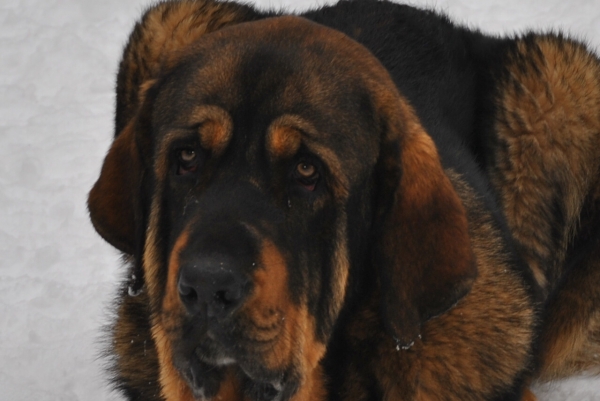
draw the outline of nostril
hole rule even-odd
[[[237,302],[241,297],[240,291],[226,290],[220,290],[215,293],[214,297],[214,301],[221,304],[226,307],[232,306],[237,303]]]
[[[189,304],[195,304],[198,300],[198,294],[196,290],[192,287],[184,284],[180,282],[179,285],[179,293],[181,298],[184,303]]]
[[[227,291],[217,291],[215,294],[214,299],[216,302],[226,306],[231,305],[232,301],[229,296],[229,292]]]

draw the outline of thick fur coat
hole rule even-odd
[[[385,1],[344,1],[296,16],[257,11],[247,5],[209,0],[164,1],[148,9],[131,34],[118,72],[115,138],[89,199],[90,218],[100,235],[125,254],[130,273],[118,297],[110,348],[115,384],[130,400],[319,401],[482,401],[535,400],[528,387],[532,380],[547,380],[598,368],[600,313],[600,61],[584,45],[558,34],[529,34],[501,39],[458,26],[437,13]]]

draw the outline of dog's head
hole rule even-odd
[[[160,359],[162,391],[168,395],[180,376],[197,396],[212,397],[224,388],[227,379],[234,376],[249,396],[268,393],[286,399],[300,392],[317,391],[320,362],[345,301],[366,277],[374,277],[382,291],[382,312],[393,336],[407,344],[417,336],[421,322],[448,309],[469,289],[475,273],[463,207],[442,169],[434,144],[423,130],[409,105],[398,93],[387,72],[367,50],[343,34],[296,17],[282,17],[235,25],[204,36],[173,54],[165,55],[162,72],[146,78],[139,91],[139,106],[114,141],[89,200],[90,215],[98,232],[109,242],[134,258],[143,269],[145,289],[151,302],[153,335]]]

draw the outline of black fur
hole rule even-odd
[[[261,134],[283,109],[272,100],[292,73],[298,54],[273,55],[268,45],[258,45],[254,57],[244,60],[239,81],[239,104],[229,110],[223,93],[212,93],[201,99],[190,94],[189,74],[214,60],[204,55],[191,57],[158,80],[146,94],[143,106],[130,87],[141,84],[141,75],[127,77],[125,67],[130,61],[123,59],[117,81],[116,137],[139,108],[141,126],[136,128],[145,134],[139,144],[144,173],[138,182],[137,215],[130,289],[136,293],[144,283],[142,257],[152,198],[162,178],[153,176],[153,164],[162,135],[161,127],[183,125],[173,119],[203,102],[227,109],[235,125],[229,150],[215,165],[207,164],[213,182],[200,174],[177,176],[177,143],[169,151],[169,173],[157,227],[159,234],[158,252],[162,266],[167,266],[176,241],[192,215],[197,220],[194,224],[191,256],[184,252],[183,259],[235,248],[235,258],[250,276],[256,268],[251,262],[260,256],[259,247],[241,227],[246,223],[274,242],[278,249],[291,250],[287,258],[291,302],[299,305],[303,294],[310,293],[307,309],[315,321],[316,338],[329,346],[322,362],[330,401],[346,400],[347,375],[357,373],[365,400],[381,400],[385,392],[371,368],[377,361],[371,351],[391,338],[390,325],[381,316],[371,317],[372,337],[357,339],[349,326],[360,326],[355,317],[365,312],[365,302],[377,302],[377,292],[388,284],[375,276],[372,255],[382,225],[396,199],[382,187],[384,169],[378,165],[372,175],[359,178],[346,203],[350,273],[343,306],[337,317],[332,315],[332,300],[327,291],[333,279],[330,258],[336,247],[331,234],[340,210],[328,198],[320,210],[311,209],[315,201],[328,197],[319,185],[309,196],[286,184],[295,163],[308,160],[324,173],[328,173],[320,161],[302,147],[295,158],[273,166],[267,163]],[[532,331],[538,330],[545,295],[523,260],[500,207],[498,190],[492,187],[488,168],[492,149],[498,146],[493,124],[500,111],[496,103],[499,83],[508,80],[505,65],[515,53],[515,39],[494,37],[457,25],[439,13],[383,0],[344,0],[300,15],[307,19],[342,32],[367,48],[388,71],[394,84],[414,109],[427,134],[434,140],[444,168],[460,174],[498,234],[501,253],[527,293],[525,302],[535,315]],[[335,108],[364,122],[364,133],[378,130],[376,112],[362,86],[333,88],[341,93]],[[119,318],[144,332],[144,344],[150,339],[150,315],[160,310],[164,287],[156,299],[130,298],[122,290]],[[130,400],[159,399],[158,367],[154,353],[150,365],[130,370],[141,375],[151,372],[146,383],[136,377],[119,377],[115,382]],[[519,401],[537,364],[534,332],[530,346],[532,354],[512,380],[493,390],[490,401]],[[594,222],[573,242],[570,256],[598,244],[598,206],[590,203],[584,211]],[[337,120],[304,102],[285,112],[307,115],[325,132],[333,132],[344,122],[342,116]],[[273,399],[279,394],[267,382],[254,381],[237,371],[245,393],[252,399]],[[224,374],[218,368],[198,383],[208,396],[216,394]],[[277,15],[233,4],[251,21]],[[563,211],[557,198],[553,212],[557,238],[562,236]],[[238,327],[222,326],[222,341],[235,342]],[[300,385],[292,373],[289,386],[281,393],[290,398]],[[265,192],[246,183],[249,174],[260,184],[271,183]],[[192,372],[211,372],[211,366],[197,360]],[[257,372],[268,379],[286,375],[290,372]],[[180,323],[192,332],[196,323],[190,316]],[[143,27],[138,23],[129,42],[139,38]],[[129,331],[115,333],[116,340],[126,342]],[[469,210],[468,218],[483,219],[482,212]],[[158,272],[158,282],[167,282],[167,269]],[[340,148],[346,146],[341,138],[330,142]],[[292,210],[285,217],[281,205],[287,203]],[[449,308],[424,316],[427,321]],[[216,347],[206,350],[206,355],[222,352]],[[577,255],[570,257],[566,265],[578,263]],[[139,357],[141,350],[138,346],[129,352]],[[456,400],[459,395],[448,393],[448,399]],[[554,194],[560,199],[564,196],[559,189]],[[302,268],[309,265],[320,267],[314,270]],[[324,82],[330,71],[322,70]],[[123,369],[115,361],[115,370]],[[182,339],[181,348],[189,346]]]

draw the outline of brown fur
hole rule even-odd
[[[287,271],[284,259],[272,242],[264,241],[261,256],[261,265],[254,278],[256,288],[245,307],[257,327],[274,327],[278,329],[272,340],[273,345],[268,345],[271,349],[265,357],[265,363],[267,367],[276,368],[287,366],[293,362],[302,366],[301,372],[307,372],[300,391],[294,396],[293,400],[313,400],[318,401],[323,399],[324,391],[320,370],[317,366],[325,351],[325,346],[314,338],[315,329],[313,319],[305,308],[299,309],[291,304],[287,292]]]
[[[535,322],[526,292],[520,284],[521,279],[508,265],[490,216],[476,199],[475,194],[451,172],[449,174],[467,210],[474,255],[478,262],[479,276],[475,281],[471,291],[455,308],[424,327],[423,337],[429,340],[430,346],[423,349],[422,368],[425,373],[421,377],[421,387],[417,392],[417,400],[426,400],[443,399],[442,394],[454,391],[458,394],[464,394],[461,387],[474,389],[470,396],[472,400],[483,399],[483,394],[477,395],[476,390],[483,392],[513,375],[525,364],[529,356],[525,346],[531,341],[532,332],[528,329]],[[513,349],[504,348],[500,353],[496,348],[506,335],[512,337]],[[453,370],[463,372],[461,379],[448,382],[444,375]],[[489,371],[481,372],[481,359],[492,358]],[[489,319],[489,325],[474,325],[481,319]],[[452,347],[445,347],[447,343],[452,343]],[[463,400],[470,399],[463,395]],[[450,339],[449,333],[454,333]]]
[[[178,316],[183,313],[181,302],[176,290],[177,279],[179,268],[179,256],[189,240],[189,232],[185,230],[177,240],[171,253],[168,270],[168,275],[166,289],[166,293],[164,297],[161,315],[156,317],[153,327],[152,334],[157,350],[159,360],[160,372],[160,381],[162,389],[162,394],[166,401],[193,401],[194,398],[189,388],[178,372],[175,368],[172,359],[171,340],[175,327],[178,323]]]
[[[582,45],[560,37],[544,36],[520,40],[507,68],[509,73],[498,94],[499,114],[496,124],[499,144],[496,148],[491,172],[512,232],[537,280],[547,293],[559,293],[550,299],[542,334],[542,360],[539,375],[545,381],[598,367],[599,344],[597,334],[600,299],[598,241],[586,247],[596,250],[579,261],[568,263],[588,251],[572,246],[593,235],[599,223],[600,199],[598,195],[600,166],[600,61]]]
[[[140,86],[156,77],[175,63],[180,52],[204,35],[230,25],[256,18],[254,13],[250,8],[233,3],[219,3],[209,0],[197,1],[193,0],[173,1],[168,0],[160,3],[148,10],[136,26],[125,49],[120,68],[117,91],[119,96],[117,108],[116,127],[117,134],[133,116],[137,108],[141,103],[139,96]]]
[[[522,400],[523,401],[537,401],[537,397],[531,391],[527,389],[524,394]]]
[[[451,168],[443,168],[435,143],[427,133],[407,100],[397,91],[387,72],[369,52],[342,34],[295,17],[279,17],[236,27],[237,23],[260,18],[251,8],[230,3],[185,0],[152,6],[134,30],[124,54],[118,79],[116,137],[88,201],[94,227],[106,240],[127,254],[138,256],[143,274],[144,293],[134,299],[123,293],[113,334],[116,371],[123,386],[137,390],[143,400],[194,401],[193,386],[177,364],[176,348],[185,333],[182,324],[189,315],[177,291],[181,253],[193,245],[194,226],[203,222],[191,216],[170,244],[164,234],[165,198],[168,193],[173,142],[186,136],[172,126],[197,129],[199,144],[211,156],[188,195],[190,200],[201,198],[221,159],[235,143],[236,116],[226,106],[241,102],[243,91],[237,86],[242,54],[257,43],[269,43],[271,37],[293,37],[303,57],[279,95],[257,108],[256,114],[268,116],[264,141],[247,142],[243,171],[228,172],[241,187],[247,184],[285,204],[286,191],[267,180],[301,152],[308,151],[326,165],[328,193],[311,203],[306,213],[333,208],[336,213],[323,237],[332,240],[326,257],[328,272],[309,288],[294,288],[316,272],[307,269],[293,279],[290,264],[307,255],[292,252],[272,237],[270,224],[239,222],[259,246],[250,294],[236,313],[244,339],[258,340],[246,350],[255,365],[270,371],[296,375],[297,385],[290,394],[291,401],[328,400],[340,353],[344,375],[333,390],[344,401],[365,401],[376,387],[384,400],[449,401],[491,400],[503,391],[515,391],[523,401],[534,401],[536,397],[522,386],[536,377],[546,380],[597,368],[600,349],[600,255],[597,228],[600,224],[600,62],[581,45],[553,36],[534,36],[517,41],[498,86],[494,144],[486,167],[517,246],[545,297],[543,314],[511,254],[511,247],[490,210],[466,178]],[[224,372],[213,400],[255,401],[243,382],[251,379],[237,360],[231,365],[215,366]],[[149,126],[180,111],[167,109],[178,95],[192,97],[197,93],[218,95],[225,106],[199,103],[177,119],[160,139],[151,138]],[[360,87],[373,108],[372,121],[364,122],[335,103],[346,85]],[[163,78],[210,48],[212,61],[184,77],[190,82],[182,94],[163,90]],[[364,131],[351,140],[324,129],[310,119],[289,111],[306,99],[342,132]],[[350,236],[369,238],[369,275],[359,276],[351,261]],[[356,232],[346,205],[364,187],[378,192],[359,199],[371,233]],[[148,175],[154,177],[146,216],[141,215],[141,187]],[[322,316],[317,316],[308,299],[327,304]],[[260,157],[264,153],[269,174],[257,175]],[[540,325],[540,355],[531,354]],[[222,36],[229,40],[215,52],[214,45]],[[341,345],[328,342],[334,329]],[[330,59],[306,50],[316,47]],[[361,297],[347,302],[352,290]],[[539,358],[539,369],[534,373],[534,358]],[[158,111],[150,119],[149,112],[156,104]],[[376,135],[363,128],[377,126]]]
[[[152,338],[149,314],[149,302],[147,294],[143,293],[136,297],[124,296],[122,304],[117,308],[117,320],[111,336],[111,346],[115,355],[114,368],[116,372],[128,372],[122,383],[140,389],[140,395],[144,400],[157,401],[162,399],[158,373],[159,367],[159,361],[156,347]],[[125,357],[125,356],[138,355],[143,359],[144,363],[140,363],[138,358]]]
[[[597,242],[595,251],[585,258],[562,286],[561,290],[557,297],[551,301],[548,308],[550,317],[545,324],[541,339],[542,349],[542,361],[539,375],[541,380],[546,381],[565,377],[582,372],[595,373],[600,373],[600,313],[598,306],[600,299],[600,292],[597,285],[600,279],[600,243]]]
[[[301,133],[298,129],[298,126],[304,126],[305,124],[302,120],[291,116],[282,116],[270,125],[267,137],[267,149],[270,153],[271,160],[286,159],[296,154],[301,144]]]
[[[161,324],[155,323],[152,328],[152,335],[157,352],[159,366],[160,368],[159,378],[161,391],[161,395],[165,401],[194,401],[195,399],[190,388],[175,367],[172,357],[172,347],[167,334]]]
[[[228,114],[223,110],[217,107],[212,106],[204,107],[200,107],[198,111],[192,115],[192,119],[189,125],[201,124],[199,128],[201,141],[203,148],[212,151],[219,156],[225,149],[232,136],[232,123]]]
[[[375,371],[378,379],[385,391],[383,400],[412,399],[422,401],[445,400],[477,400],[488,399],[491,389],[503,382],[520,370],[529,357],[526,346],[531,340],[532,333],[530,329],[535,320],[527,294],[520,284],[519,276],[509,265],[488,212],[484,209],[471,189],[463,183],[460,177],[450,170],[448,174],[467,210],[474,255],[478,262],[479,275],[475,280],[471,291],[451,310],[443,315],[432,319],[423,325],[420,338],[416,338],[413,345],[404,350],[389,338],[373,339],[373,327],[386,324],[375,311],[376,300],[365,306],[354,321],[347,335],[357,348],[366,350],[356,356],[355,363],[357,370],[365,363]],[[349,379],[349,387],[345,391],[348,400],[361,400],[360,385]],[[509,336],[513,345],[500,350],[498,344],[503,343]],[[490,323],[485,325],[478,324],[482,319]],[[373,350],[372,342],[380,344]]]
[[[95,228],[101,236],[114,246],[124,252],[133,255],[134,245],[131,240],[135,235],[135,227],[134,218],[137,206],[133,191],[120,191],[121,188],[133,187],[137,184],[140,166],[138,152],[134,139],[135,131],[132,123],[123,132],[113,143],[106,158],[100,177],[90,192],[88,203],[95,206],[90,208],[90,216]]]
[[[394,289],[384,291],[384,306],[393,313],[389,319],[399,341],[404,344],[414,341],[420,330],[420,323],[447,310],[468,291],[478,271],[472,254],[465,209],[448,178],[442,169],[436,149],[430,137],[426,134],[408,105],[402,100],[403,109],[391,111],[388,115],[390,127],[387,140],[395,141],[402,135],[400,144],[402,151],[401,166],[388,167],[390,177],[394,177],[393,169],[400,169],[402,177],[394,195],[396,204],[386,222],[382,242],[383,252],[391,265],[388,271],[384,271],[384,285]],[[426,176],[420,173],[427,170]]]
[[[539,283],[549,292],[555,287],[562,274],[568,246],[579,230],[581,212],[588,195],[597,183],[600,164],[600,116],[597,111],[600,107],[600,62],[580,44],[563,39],[550,36],[519,41],[516,53],[507,68],[509,74],[498,95],[499,111],[496,124],[500,146],[496,147],[492,169],[495,185],[499,190],[504,209],[512,232],[523,248],[525,256]],[[554,207],[558,204],[563,221],[558,221]],[[561,232],[557,239],[551,238],[553,231]]]

